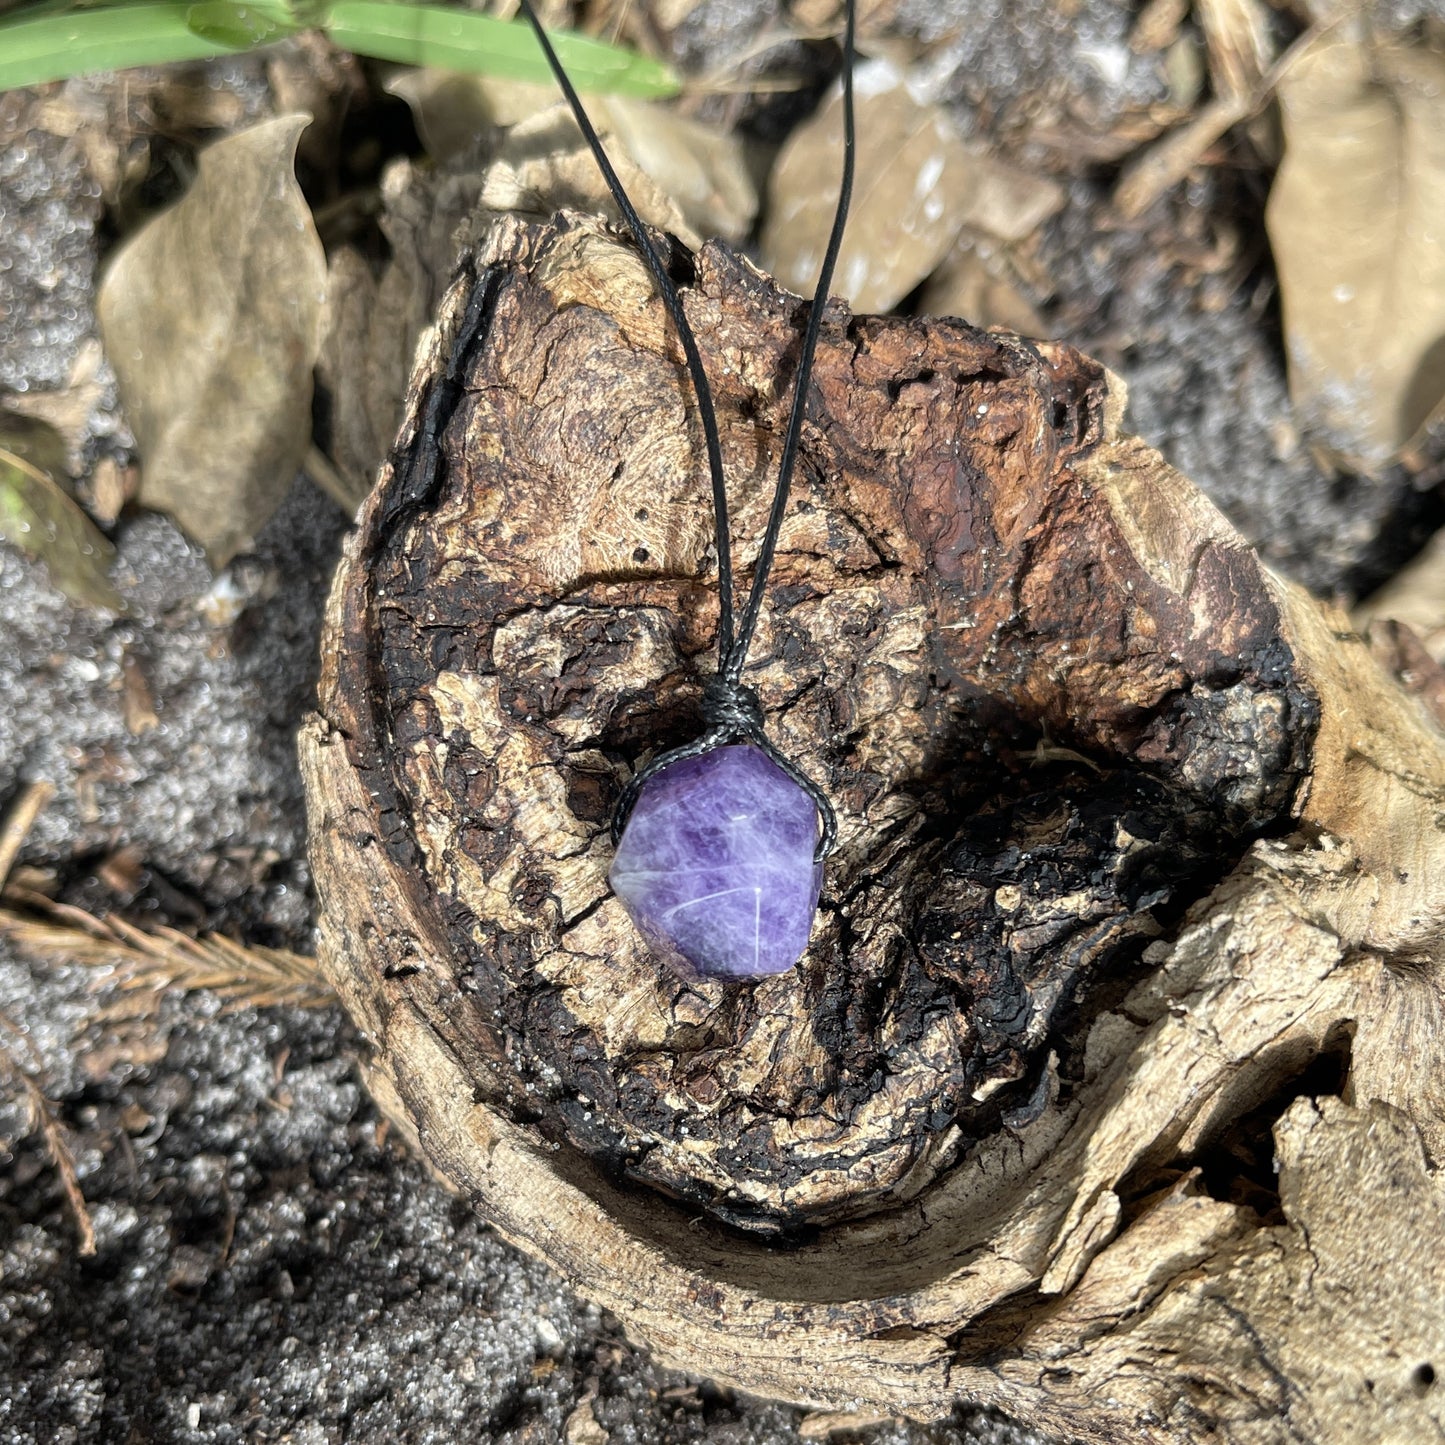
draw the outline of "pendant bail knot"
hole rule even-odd
[[[705,684],[701,701],[701,711],[708,736],[723,740],[741,738],[756,742],[764,737],[764,714],[760,700],[755,690],[746,684],[729,679],[721,672],[710,677]]]
[[[700,757],[738,738],[757,747],[761,752],[806,792],[818,811],[821,830],[814,859],[820,863],[831,853],[837,842],[837,820],[830,802],[819,786],[778,750],[767,735],[761,701],[753,688],[720,672],[705,681],[700,707],[706,731],[693,741],[655,756],[635,773],[624,789],[613,812],[610,830],[614,846],[618,843],[642,787],[651,778],[674,762]]]

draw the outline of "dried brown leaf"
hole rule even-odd
[[[98,376],[102,353],[99,341],[92,337],[82,342],[71,365],[65,386],[56,390],[30,392],[8,396],[5,403],[8,411],[47,423],[59,434],[64,444],[64,466],[73,475],[79,475],[83,465],[85,447],[88,440],[90,420],[106,389]]]
[[[115,549],[59,483],[64,471],[65,443],[46,423],[0,413],[0,541],[7,542],[44,563],[53,584],[75,604],[120,612],[125,606],[106,575]]]
[[[1182,35],[1170,45],[1164,56],[1163,65],[1164,75],[1168,85],[1170,104],[1182,115],[1190,115],[1202,94],[1206,80],[1205,63],[1202,48],[1192,35]]]
[[[112,458],[101,458],[87,480],[90,510],[102,525],[111,526],[118,518],[122,510],[133,498],[138,487],[138,471],[132,467],[123,467]]]
[[[733,134],[682,116],[666,106],[629,97],[607,96],[601,102],[601,122],[617,138],[634,162],[676,203],[688,222],[701,236],[716,236],[736,243],[750,234],[760,203],[739,139]]]
[[[148,223],[119,253],[101,287],[97,314],[142,458],[141,502],[170,513],[220,567],[248,544],[289,488],[310,440],[311,372],[321,345],[326,276],[323,249],[292,170],[296,145],[308,115],[277,117],[218,142],[201,154],[197,179],[181,202]]]
[[[1005,252],[965,236],[926,283],[918,304],[921,314],[960,317],[979,327],[1001,327],[1027,337],[1044,338],[1048,326],[1024,291]]]
[[[318,365],[319,379],[330,395],[328,455],[342,478],[343,496],[364,497],[396,432],[417,340],[429,323],[459,251],[458,233],[476,216],[485,173],[450,164],[428,171],[403,160],[394,163],[383,173],[381,226],[392,255],[379,278],[366,258],[350,247],[339,248],[332,257],[328,288],[327,331]],[[310,472],[318,472],[309,451]]]
[[[1047,177],[975,152],[970,152],[962,215],[965,226],[1005,243],[1019,243],[1033,235],[1043,223],[1062,208],[1065,198],[1062,186]]]
[[[1168,48],[1176,41],[1181,26],[1189,11],[1191,0],[1147,0],[1135,20],[1129,39],[1130,50],[1137,54],[1143,54]]]
[[[655,22],[666,32],[678,27],[699,7],[701,0],[656,0],[650,8]]]
[[[27,118],[29,127],[68,139],[82,160],[107,207],[119,206],[125,188],[144,179],[150,158],[150,137],[138,133],[129,118],[139,110],[152,111],[152,87],[140,78],[145,72],[130,71],[110,85],[94,77],[36,91]],[[117,103],[116,91],[124,94],[126,101]]]
[[[7,405],[0,413],[0,446],[14,458],[43,473],[56,482],[68,477],[65,441],[53,424],[46,420],[22,414],[11,406]]]
[[[1423,551],[1384,586],[1361,603],[1353,615],[1353,620],[1362,633],[1373,624],[1387,619],[1408,624],[1420,638],[1431,656],[1438,662],[1445,663],[1445,531],[1437,533]]]
[[[1211,76],[1216,96],[1222,98],[1249,96],[1257,88],[1275,59],[1269,9],[1259,0],[1196,0],[1195,9],[1208,46]]]
[[[1295,64],[1279,86],[1286,150],[1269,202],[1266,219],[1281,284],[1292,397],[1300,417],[1347,465],[1369,470],[1385,464],[1412,441],[1445,395],[1445,250],[1441,217],[1445,215],[1445,56],[1429,50],[1337,33],[1318,42]]]
[[[853,204],[833,288],[860,311],[888,310],[916,288],[946,256],[964,225],[1004,240],[1021,240],[1062,205],[1063,195],[1056,183],[967,149],[940,107],[916,100],[903,73],[886,60],[860,64],[855,82],[858,140]],[[797,129],[779,156],[770,181],[769,215],[761,242],[765,267],[795,291],[812,289],[832,221],[842,154],[842,98],[835,94],[808,123]]]
[[[367,103],[368,86],[359,56],[333,45],[322,32],[312,30],[296,35],[285,45],[268,50],[265,77],[278,113],[309,113],[314,119],[299,138],[298,153],[301,164],[324,174],[333,174],[345,153],[341,134],[347,117]]]
[[[793,0],[786,10],[796,31],[803,35],[833,36],[839,32],[844,18],[844,0]],[[885,35],[896,43],[900,27],[896,20],[901,0],[857,0],[857,36],[876,43],[876,38]],[[692,0],[683,0],[689,10],[695,7]],[[947,42],[939,40],[932,43],[937,47]]]
[[[346,494],[365,497],[398,424],[408,365],[406,342],[413,344],[424,321],[412,297],[416,290],[429,294],[425,272],[418,271],[412,286],[391,285],[392,298],[385,316],[378,300],[378,282],[368,261],[355,249],[343,245],[331,257],[328,284],[327,330],[317,368],[318,381],[330,398],[329,456],[343,480]],[[387,271],[411,266],[406,251],[394,252]]]
[[[461,75],[456,72],[426,67],[403,70],[387,81],[384,89],[407,103],[427,154],[438,164],[478,146],[479,141],[559,104],[555,87],[539,83]],[[589,115],[594,102],[589,98]]]
[[[317,372],[332,401],[328,456],[340,475],[339,489],[310,455],[307,468],[328,490],[348,498],[364,496],[395,433],[418,339],[429,324],[461,247],[498,212],[519,211],[544,217],[563,207],[618,217],[595,163],[565,107],[553,107],[510,128],[485,167],[460,155],[432,170],[398,161],[383,174],[381,223],[392,257],[378,278],[361,253],[343,247],[334,254],[329,284],[328,329]],[[642,218],[694,245],[700,240],[671,199],[619,149],[612,159]]]
[[[735,136],[681,115],[666,105],[624,97],[596,95],[587,101],[593,123],[611,141],[614,158],[618,148],[675,204],[696,237],[718,236],[736,242],[750,233],[759,203],[741,144]],[[548,86],[420,69],[395,78],[388,87],[409,103],[430,155],[444,161],[475,147],[478,137],[531,120],[557,106],[555,89]],[[560,148],[572,153],[581,147],[580,133],[564,118],[559,128]]]
[[[858,136],[853,204],[832,288],[860,312],[888,310],[915,288],[946,256],[962,225],[969,154],[942,109],[915,101],[901,72],[884,60],[860,64],[854,80]],[[841,96],[836,93],[787,141],[770,177],[768,217],[760,240],[764,266],[786,285],[802,293],[813,287],[835,210],[843,141]]]
[[[482,177],[481,206],[489,212],[546,216],[563,207],[617,218],[618,214],[593,157],[565,106],[557,106],[512,127]],[[640,215],[650,224],[673,232],[695,249],[702,238],[694,231],[673,199],[623,152],[613,155],[613,165]]]

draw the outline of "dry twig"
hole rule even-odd
[[[1114,192],[1114,207],[1125,220],[1136,220],[1151,204],[1188,174],[1211,146],[1236,124],[1261,111],[1274,96],[1277,87],[1301,57],[1339,23],[1338,18],[1320,22],[1301,35],[1277,60],[1251,91],[1232,91],[1216,98],[1185,124],[1161,138],[1127,166]]]
[[[36,820],[55,793],[54,786],[47,781],[36,781],[25,785],[0,826],[0,887],[4,884],[24,842]]]
[[[5,1014],[0,1013],[0,1026],[10,1038],[0,1039],[0,1065],[23,1096],[26,1113],[26,1130],[40,1134],[48,1156],[60,1180],[79,1235],[79,1252],[82,1257],[92,1257],[97,1251],[92,1222],[79,1183],[73,1155],[63,1126],[35,1076],[43,1070],[43,1062],[28,1035]],[[22,1049],[29,1057],[29,1068],[18,1055]]]

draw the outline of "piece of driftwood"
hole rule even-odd
[[[438,1169],[509,1239],[548,1261],[668,1362],[755,1392],[832,1409],[938,1418],[960,1401],[991,1403],[1042,1427],[1095,1441],[1424,1441],[1445,1432],[1445,1005],[1441,981],[1445,759],[1437,726],[1337,616],[1268,572],[1201,494],[1120,426],[1121,384],[1080,354],[950,322],[827,314],[798,478],[750,671],[779,744],[829,790],[842,829],[809,954],[791,974],[747,985],[684,982],[651,960],[606,885],[609,808],[639,758],[691,734],[716,628],[716,568],[695,407],[663,312],[634,249],[601,223],[565,214],[546,224],[503,218],[469,255],[420,351],[400,438],[346,550],[329,605],[319,709],[302,736],[325,971],[370,1041],[373,1089]],[[721,245],[670,253],[717,394],[741,566],[750,564],[770,494],[804,306]]]

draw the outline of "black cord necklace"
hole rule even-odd
[[[680,340],[696,396],[711,478],[719,577],[718,671],[705,683],[702,702],[705,731],[692,743],[660,753],[637,771],[620,798],[611,825],[617,852],[608,880],[654,952],[689,971],[732,979],[781,972],[795,965],[806,947],[821,888],[823,861],[836,845],[837,820],[826,794],[771,743],[757,692],[741,679],[760,614],[795,469],[817,341],[850,202],[854,160],[853,71],[855,0],[846,0],[843,78],[845,145],[838,205],[807,320],[772,505],[742,616],[736,620],[730,533],[720,437],[710,384],[680,297],[646,226],[632,205],[529,0],[519,1],[655,283]]]

